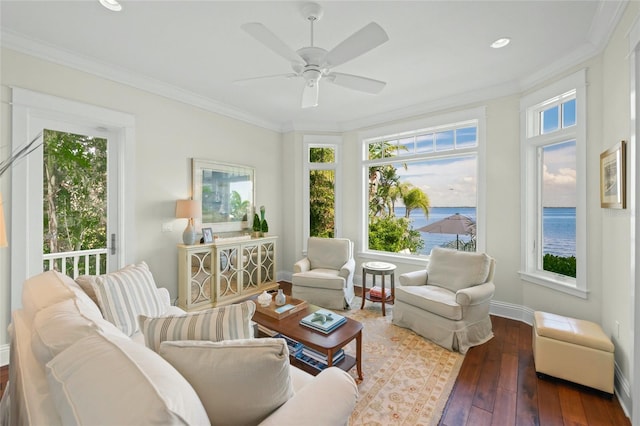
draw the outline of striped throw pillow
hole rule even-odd
[[[165,314],[166,307],[159,296],[155,282],[146,262],[141,262],[140,264],[129,266],[118,271],[96,277],[94,288],[101,311],[105,318],[130,337],[139,330],[137,319],[139,315],[158,316]]]
[[[140,329],[144,336],[146,346],[158,353],[160,345],[163,341],[199,340],[206,340],[216,342],[226,340],[232,340],[253,338],[253,329],[251,325],[251,319],[255,311],[255,304],[252,300],[240,303],[183,315],[175,315],[157,318],[141,315],[138,319]]]

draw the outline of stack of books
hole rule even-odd
[[[290,355],[295,357],[303,351],[304,345],[301,343],[297,341],[279,333],[275,335],[272,337],[277,338],[281,338],[285,340],[287,344],[289,351]]]
[[[313,313],[304,317],[300,322],[301,325],[308,327],[326,334],[331,332],[346,322],[346,317],[340,315],[325,309],[319,309]]]
[[[375,286],[370,289],[369,293],[370,297],[372,297],[382,299],[382,288],[379,286]],[[389,288],[385,288],[384,297],[385,301],[387,299],[391,296],[391,289]]]
[[[327,355],[305,346],[304,345],[301,352],[296,355],[296,359],[316,369],[321,371],[328,367],[328,359]],[[332,365],[335,365],[341,361],[345,358],[345,354],[343,349],[339,349],[333,356]]]

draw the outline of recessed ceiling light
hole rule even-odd
[[[116,0],[99,0],[100,4],[101,4],[106,8],[112,11],[121,11],[122,9],[122,5]]]
[[[510,38],[500,38],[496,40],[490,45],[491,47],[496,49],[504,47],[510,43]]]

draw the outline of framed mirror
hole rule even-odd
[[[233,164],[217,163],[212,161],[193,158],[192,163],[192,189],[193,199],[201,202],[202,211],[201,226],[205,228],[210,227],[214,233],[240,231],[251,227],[252,223],[254,207],[254,168]]]

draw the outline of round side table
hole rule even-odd
[[[363,309],[365,304],[365,299],[374,302],[381,303],[383,316],[386,316],[385,307],[385,303],[394,301],[395,295],[395,281],[394,272],[397,266],[390,263],[382,262],[366,262],[362,264],[362,300],[361,309]],[[366,278],[367,274],[372,275],[373,284],[374,288],[376,284],[376,276],[381,276],[381,286],[382,290],[381,297],[373,296],[367,290],[367,282]],[[385,288],[385,276],[390,275],[391,279],[390,288],[391,292],[388,297],[383,297],[386,293]]]

